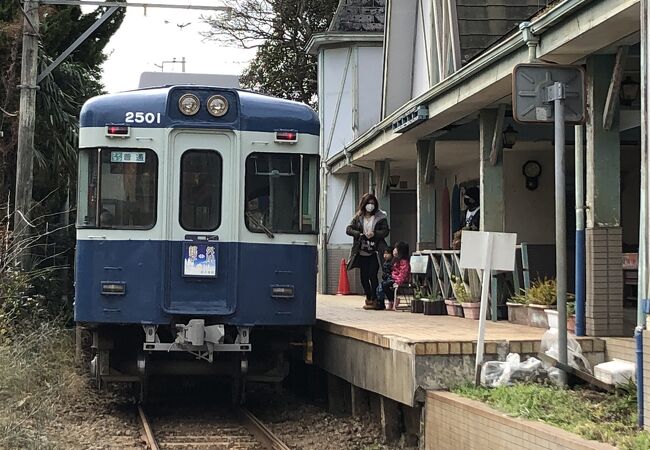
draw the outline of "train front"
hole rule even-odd
[[[94,356],[91,368],[99,381],[142,381],[152,374],[217,374],[248,373],[248,379],[277,382],[287,373],[285,354],[293,347],[310,356],[310,327],[315,319],[318,205],[318,119],[308,106],[243,91],[195,86],[175,86],[100,96],[88,101],[81,112],[78,193],[75,320],[92,331]]]

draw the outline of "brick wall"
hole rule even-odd
[[[623,289],[622,258],[622,227],[601,227],[599,228],[587,228],[586,233],[586,324],[587,334],[591,336],[621,336],[623,332]]]
[[[425,448],[431,450],[486,449],[540,450],[549,449],[560,449],[585,450],[589,449],[614,450],[613,446],[586,440],[576,435],[545,424],[510,417],[476,401],[466,399],[448,392],[428,391],[426,396],[425,415]]]

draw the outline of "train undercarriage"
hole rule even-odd
[[[230,379],[231,396],[233,403],[244,403],[246,382],[281,383],[288,374],[290,360],[300,360],[310,364],[312,360],[311,327],[238,327],[220,324],[206,325],[204,319],[193,319],[172,326],[81,325],[92,342],[85,352],[92,376],[100,388],[112,383],[130,383],[136,388],[140,401],[146,401],[151,377],[224,377]]]

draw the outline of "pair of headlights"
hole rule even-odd
[[[221,95],[213,95],[207,99],[207,110],[213,117],[221,117],[227,113],[229,105],[227,99]],[[200,100],[195,94],[187,93],[181,96],[178,103],[180,111],[185,115],[190,116],[194,115],[200,110]]]

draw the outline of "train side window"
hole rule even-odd
[[[266,233],[308,234],[317,232],[318,214],[318,155],[310,155],[275,153],[253,153],[246,159],[245,190],[246,201],[245,208],[245,224],[251,232]]]
[[[78,227],[83,228],[136,229],[151,229],[156,223],[157,184],[158,158],[153,150],[122,148],[81,149],[79,156],[79,178]]]
[[[188,150],[181,156],[181,179],[179,220],[182,227],[189,231],[214,231],[220,226],[221,220],[222,186],[222,159],[218,152],[207,150]]]

